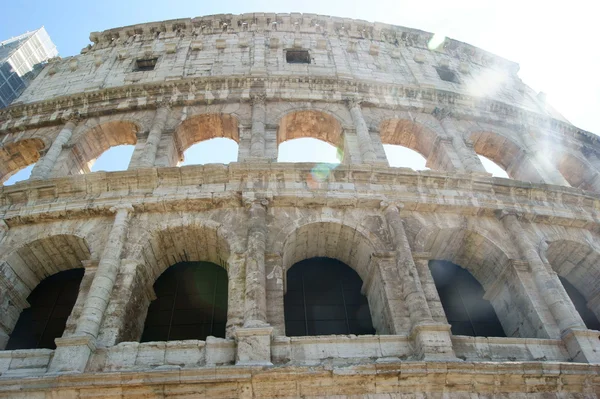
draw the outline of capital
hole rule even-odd
[[[253,93],[250,98],[251,100],[252,105],[264,105],[266,102],[266,93]]]
[[[77,111],[73,111],[75,112],[66,113],[61,116],[61,121],[66,124],[70,123],[74,125],[75,125],[82,119],[80,113]]]
[[[447,117],[452,117],[453,115],[452,111],[451,110],[447,108],[443,108],[435,107],[433,111],[432,110],[432,115],[437,119],[441,121]]]
[[[349,97],[345,99],[345,101],[349,108],[353,108],[358,107],[359,109],[363,100],[361,97],[355,96],[357,97]]]
[[[115,213],[119,212],[120,211],[126,211],[126,213],[132,213],[134,210],[132,204],[128,203],[122,203],[124,204],[119,204],[114,206],[109,209],[110,212]]]
[[[390,202],[391,201],[382,200],[380,203],[380,208],[385,211],[389,209],[389,210],[394,211],[394,210],[399,211],[403,209],[404,208],[404,204],[400,203]]]
[[[264,209],[266,210],[269,205],[270,201],[268,199],[264,198],[256,198],[252,199],[248,198],[244,200],[244,204],[247,209],[255,209],[259,207]]]
[[[494,213],[498,220],[502,220],[508,217],[514,216],[517,219],[521,219],[523,216],[523,212],[513,209],[507,208],[509,209],[500,209],[495,211]]]

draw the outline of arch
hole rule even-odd
[[[293,111],[286,114],[279,120],[279,125],[277,135],[277,145],[288,140],[300,138],[315,138],[330,144],[336,147],[341,147],[342,141],[342,125],[336,117],[326,112],[312,109],[314,110],[307,110]]]
[[[588,243],[566,239],[558,239],[548,242],[545,251],[541,254],[548,262],[556,273],[567,280],[571,284],[584,296],[588,302],[596,298],[600,299],[600,264],[600,253]],[[597,309],[593,309],[598,315],[600,312],[600,305]]]
[[[571,186],[580,189],[599,192],[600,190],[597,180],[599,174],[589,162],[582,157],[563,149],[562,151],[553,150],[549,147],[548,152],[549,159],[552,159],[554,164],[558,170]]]
[[[339,122],[342,127],[348,127],[353,126],[353,121],[349,110],[345,104],[337,103],[318,102],[312,103],[305,103],[283,102],[271,103],[267,102],[267,125],[277,125],[286,115],[306,111],[314,111],[323,112],[333,117]]]
[[[387,119],[380,123],[379,130],[382,144],[390,144],[403,146],[419,153],[426,159],[428,159],[432,151],[438,136],[434,131],[421,124],[405,119]]]
[[[155,230],[142,239],[143,245],[136,245],[137,249],[130,254],[131,259],[143,259],[148,271],[148,283],[152,284],[169,266],[182,262],[209,262],[217,264],[226,269],[230,253],[230,245],[224,232],[220,225],[214,221],[201,224],[195,224],[171,226]]]
[[[140,130],[139,126],[136,122],[124,120],[104,122],[89,128],[78,137],[73,145],[66,167],[70,174],[75,174],[88,173],[96,159],[106,151],[112,147],[123,145],[135,145],[137,142],[137,134]]]
[[[0,182],[4,182],[20,170],[28,166],[37,162],[40,158],[42,153],[45,149],[45,144],[40,138],[30,138],[6,144],[0,147]]]
[[[72,235],[54,235],[31,241],[10,252],[0,263],[0,282],[7,290],[0,290],[0,347],[7,343],[2,341],[2,336],[9,336],[15,325],[23,309],[28,308],[29,304],[26,299],[38,285],[41,281],[60,272],[82,268],[82,262],[91,259],[91,253],[87,244],[83,238]]]
[[[505,251],[491,239],[486,236],[485,232],[462,228],[442,228],[433,227],[425,229],[418,234],[422,237],[416,239],[423,243],[423,251],[431,253],[431,259],[448,261],[461,266],[470,272],[485,289],[489,288],[497,280],[509,261],[509,257]]]
[[[65,234],[57,234],[34,240],[25,244],[8,254],[4,259],[9,268],[13,271],[28,290],[27,295],[41,281],[46,278],[61,271],[73,269],[82,267],[81,262],[91,258],[91,253],[90,248],[84,238],[75,235]]]
[[[517,143],[503,135],[488,131],[476,131],[469,134],[469,139],[473,143],[473,147],[476,153],[492,161],[506,172],[509,177],[525,181],[540,182],[544,180],[529,162],[525,152]]]
[[[202,141],[220,137],[232,139],[239,144],[239,136],[238,119],[234,116],[230,114],[218,113],[210,113],[208,114],[201,114],[192,116],[186,119],[176,128],[175,135],[176,146],[180,156],[190,147],[195,144]]]
[[[600,322],[598,318],[589,307],[586,299],[569,281],[564,278],[559,276],[559,279],[575,308],[580,315],[585,325],[589,329],[600,331]]]
[[[285,236],[281,250],[283,254],[283,266],[285,272],[293,265],[305,259],[324,257],[339,260],[355,270],[364,282],[369,276],[369,262],[372,253],[384,250],[375,243],[371,234],[361,226],[352,226],[331,220],[322,220],[298,226],[290,226],[282,232]]]

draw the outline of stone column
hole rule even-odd
[[[66,122],[63,128],[53,142],[43,158],[37,162],[32,171],[30,179],[35,180],[40,180],[49,178],[59,156],[63,148],[71,138],[73,131],[77,124],[77,120],[71,119]]]
[[[244,327],[262,326],[267,325],[266,310],[266,286],[265,263],[265,253],[267,233],[266,222],[266,217],[268,200],[256,200],[250,202],[249,209],[249,220],[247,245],[246,264],[245,308],[244,317]]]
[[[465,169],[462,162],[453,145],[453,138],[446,136],[438,136],[433,144],[432,149],[427,159],[426,166],[433,170],[449,172],[454,171],[464,171]]]
[[[121,342],[138,341],[142,335],[149,305],[156,298],[153,288],[153,281],[150,281],[149,271],[145,264],[136,259],[122,259],[120,263],[119,272],[106,309],[97,341],[99,346],[112,346]]]
[[[411,326],[411,335],[415,342],[415,349],[419,358],[430,359],[455,359],[450,336],[450,325],[437,323],[433,319],[421,284],[416,266],[412,257],[412,253],[400,214],[399,206],[382,201],[381,206],[384,210],[385,219],[394,240],[396,256],[396,263],[401,275],[404,279],[403,289],[404,293],[404,300],[409,311]]]
[[[111,208],[111,211],[116,212],[114,222],[87,297],[74,335],[67,338],[60,338],[56,340],[57,348],[49,370],[55,372],[75,371],[83,372],[90,356],[96,347],[96,339],[99,333],[100,327],[118,273],[121,260],[121,256],[128,228],[129,219],[133,209],[130,204],[124,204]]]
[[[164,131],[169,114],[171,108],[167,105],[161,105],[156,111],[146,142],[142,149],[142,154],[136,166],[131,164],[130,169],[135,167],[144,168],[144,167],[149,168],[154,167],[157,153],[163,131]]]
[[[436,108],[433,113],[448,136],[452,138],[451,142],[454,150],[458,156],[465,171],[470,172],[476,172],[490,175],[485,169],[479,158],[473,148],[471,143],[467,144],[455,124],[450,110],[443,108]]]
[[[0,243],[1,243],[8,233],[9,229],[9,227],[5,220],[1,219],[3,220],[0,220]]]
[[[246,275],[245,272],[245,265],[246,259],[245,254],[241,254],[233,253],[229,258],[227,262],[228,286],[228,303],[226,329],[226,338],[234,337],[236,329],[241,328],[244,322],[245,298],[245,291],[244,293]]]
[[[274,328],[273,336],[285,336],[284,300],[284,280],[283,259],[280,253],[267,253],[265,258],[266,274],[267,319],[267,321]]]
[[[347,102],[356,131],[362,163],[377,163],[377,156],[372,144],[370,134],[362,113],[360,103],[361,103],[360,99],[352,98],[347,100]]]
[[[524,260],[528,262],[537,288],[557,323],[563,339],[568,350],[574,361],[587,362],[600,362],[600,353],[590,349],[589,337],[585,333],[586,327],[555,273],[548,270],[518,218],[516,212],[508,211],[501,211],[498,215]]]
[[[266,95],[262,94],[257,94],[252,97],[252,122],[250,148],[250,157],[256,159],[264,158],[265,154],[265,136],[266,114]]]
[[[439,323],[446,323],[447,320],[433,277],[429,268],[429,262],[431,258],[431,254],[427,252],[412,253],[413,259],[417,270],[423,291],[433,320]]]
[[[267,324],[266,301],[265,253],[267,234],[266,219],[268,200],[253,199],[248,201],[249,205],[248,236],[247,241],[245,286],[244,319],[243,327],[235,329],[235,337],[237,342],[236,365],[271,365],[271,336],[273,328]]]

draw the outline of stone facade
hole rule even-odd
[[[214,16],[143,24],[90,34],[91,44],[79,56],[53,60],[14,105],[0,112],[0,172],[2,180],[35,161],[31,179],[0,190],[0,349],[5,346],[30,292],[45,278],[64,269],[86,268],[78,297],[56,349],[0,350],[0,397],[23,398],[198,398],[309,398],[492,397],[600,397],[600,332],[587,329],[557,277],[562,275],[582,293],[590,309],[600,318],[600,144],[595,135],[579,130],[551,111],[517,78],[518,65],[463,43],[448,39],[437,49],[428,48],[432,34],[395,26],[307,14],[246,14]],[[335,257],[360,275],[377,335],[285,336],[283,302],[288,268],[310,257]],[[139,343],[155,280],[170,266],[181,261],[210,261],[227,269],[229,284],[226,337],[197,340]],[[482,284],[508,338],[453,336],[427,265],[429,260],[448,260],[465,268]],[[276,162],[279,143],[299,137],[316,137],[340,148],[344,159],[339,166]],[[233,138],[240,146],[236,163],[177,167],[184,151],[195,143],[215,137]],[[89,173],[91,163],[108,148],[125,143],[136,147],[127,171]],[[431,171],[388,167],[382,144],[399,144],[423,154]],[[512,179],[493,178],[485,172],[476,154],[484,155],[504,167]],[[287,63],[287,51],[309,51],[310,64]],[[139,66],[139,61],[156,60],[151,71]]]

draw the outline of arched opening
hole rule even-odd
[[[67,283],[66,293],[62,294],[62,284],[77,278],[77,288],[83,274],[82,261],[90,260],[91,254],[85,239],[72,235],[53,235],[27,243],[8,254],[3,260],[0,270],[0,284],[6,287],[0,290],[0,336],[9,336],[15,342],[22,342],[19,346],[32,344],[31,332],[31,322],[42,320],[53,320],[48,329],[37,326],[34,333],[38,334],[35,347],[52,347],[54,338],[67,334],[73,333],[80,310],[78,306],[72,309],[79,290],[75,289],[75,299],[67,292],[72,292],[74,282]],[[21,314],[27,309],[32,309],[24,313],[24,321],[30,324],[21,325],[13,332]],[[34,295],[33,292],[43,283],[44,284]],[[76,270],[71,274],[62,272]],[[1,349],[6,342],[0,342]]]
[[[181,166],[196,164],[209,164],[214,163],[227,164],[237,161],[238,153],[238,145],[233,139],[225,138],[213,138],[191,145],[183,154],[183,161],[178,164]]]
[[[594,313],[597,319],[600,319],[600,283],[600,253],[586,243],[577,241],[561,239],[549,242],[544,255],[554,271],[558,274],[567,292],[571,297],[583,320],[585,312],[581,309],[587,309]],[[574,299],[571,295],[574,291],[569,292],[568,286],[571,286],[579,294],[583,296],[585,303],[578,308],[577,302],[581,301],[579,297]]]
[[[600,330],[600,321],[592,311],[588,308],[586,299],[569,281],[564,278],[559,276],[561,282],[576,309],[579,313],[587,328],[594,330]]]
[[[15,182],[23,180],[29,177],[34,164],[41,158],[40,152],[46,147],[41,139],[25,139],[16,142],[7,144],[0,147],[0,181],[7,185],[14,184]]]
[[[342,150],[342,127],[339,121],[333,116],[325,112],[313,110],[305,110],[288,113],[280,120],[277,134],[278,154],[278,162],[312,162],[339,163],[343,157]]]
[[[568,183],[573,187],[585,190],[594,191],[599,191],[594,182],[597,177],[598,173],[588,162],[569,153],[549,150],[548,156],[556,166],[559,171]]]
[[[512,178],[524,181],[530,181],[536,183],[543,182],[543,179],[529,160],[526,153],[516,143],[509,139],[496,133],[488,132],[473,132],[469,138],[473,144],[473,148],[478,155],[486,171],[497,177]]]
[[[132,155],[127,153],[132,150],[125,147],[117,148],[113,151],[107,151],[113,147],[126,146],[134,146],[137,142],[137,135],[139,128],[135,123],[127,121],[112,121],[97,125],[89,129],[76,139],[72,150],[68,157],[58,161],[61,163],[56,170],[65,170],[69,174],[78,174],[87,173],[94,170],[122,170],[126,169]],[[100,166],[94,167],[100,157],[103,161]]]
[[[430,261],[429,267],[447,319],[451,327],[452,334],[457,335],[493,337],[502,337],[506,336],[494,309],[490,302],[484,299],[484,291],[482,286],[468,271],[450,262],[444,261]]]
[[[284,311],[286,335],[291,336],[305,336],[347,334],[363,335],[376,333],[372,323],[367,297],[361,294],[363,282],[357,273],[344,263],[330,258],[316,257],[296,263],[287,271],[287,291],[284,297]]]
[[[118,146],[112,147],[104,152],[94,161],[90,162],[91,166],[90,171],[93,172],[103,171],[110,172],[127,170],[130,161],[134,150],[136,146],[130,145],[120,145]]]
[[[201,164],[206,163],[227,163],[237,161],[237,143],[239,143],[239,130],[237,118],[229,114],[213,113],[215,114],[203,114],[190,117],[181,123],[175,133],[175,143],[178,155],[180,161],[180,165]]]
[[[31,293],[26,299],[30,306],[22,311],[6,346],[6,350],[44,348],[51,349],[56,349],[54,340],[62,336],[68,319],[76,302],[80,285],[84,272],[84,268],[78,268],[57,273],[43,280]]]
[[[181,262],[170,267],[156,280],[154,287],[156,298],[149,306],[144,328],[140,342],[159,341],[167,341],[191,339],[206,340],[207,336],[212,336],[224,338],[227,320],[228,282],[227,272],[221,267],[211,262]]]
[[[384,144],[383,147],[390,167],[403,167],[410,168],[414,170],[430,170],[426,165],[427,161],[420,153],[409,148],[398,145]]]
[[[435,143],[437,136],[433,131],[417,123],[403,119],[390,119],[382,122],[380,126],[380,136],[389,164],[394,167],[407,167],[417,170],[423,170],[427,169],[426,164]]]
[[[537,306],[528,293],[530,289],[523,281],[524,276],[512,266],[513,260],[518,255],[510,252],[512,248],[501,248],[497,243],[500,237],[495,237],[493,232],[480,232],[459,227],[433,227],[433,225],[442,226],[450,221],[441,219],[432,222],[430,226],[421,231],[415,240],[423,243],[418,250],[430,253],[430,259],[437,261],[443,261],[458,265],[470,274],[482,288],[485,294],[484,299],[490,302],[501,324],[505,335],[509,337],[534,338],[548,338],[559,332],[554,327],[549,325],[550,321],[545,318],[545,314],[538,313]],[[437,298],[435,304],[443,306]],[[443,265],[449,267],[447,263]]]
[[[335,164],[340,163],[342,154],[340,149],[328,143],[318,139],[310,138],[300,138],[289,140],[280,144],[279,146],[277,162],[314,162]]]
[[[510,178],[506,171],[493,161],[486,157],[482,155],[478,155],[479,158],[486,171],[491,174],[492,174],[493,177]]]
[[[31,175],[31,173],[35,165],[36,164],[32,164],[18,171],[8,178],[3,184],[5,186],[9,186],[21,181],[23,181],[29,179]]]

